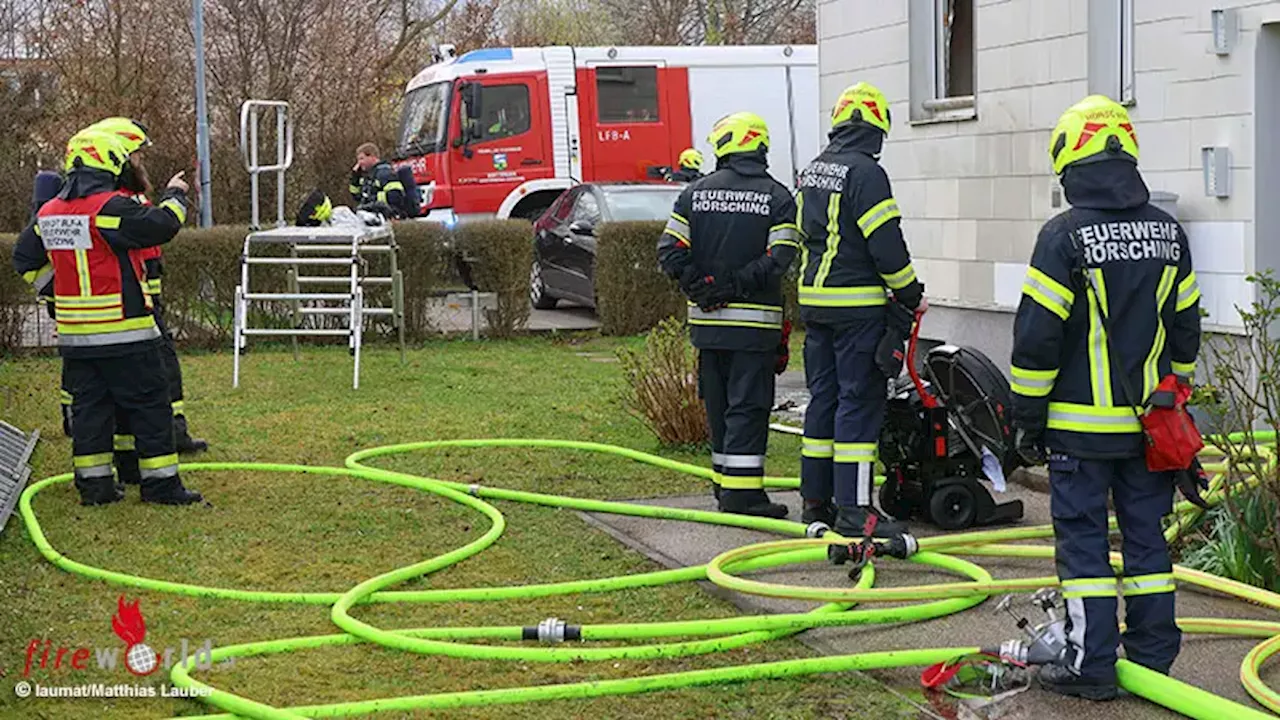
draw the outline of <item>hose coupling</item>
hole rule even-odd
[[[569,625],[557,618],[552,617],[542,621],[536,627],[522,627],[522,640],[535,640],[546,643],[557,643],[569,640],[581,640],[581,626]]]
[[[910,532],[892,537],[885,541],[877,544],[877,554],[885,555],[899,559],[907,559],[919,551],[919,543]]]
[[[906,549],[906,553],[903,559],[911,556],[915,554],[919,551],[919,544],[916,538],[911,533],[904,533],[903,538]]]
[[[826,523],[821,521],[815,521],[807,526],[805,533],[807,538],[813,539],[822,537],[827,532],[831,530],[830,526]]]
[[[468,486],[468,494],[478,498],[480,495],[481,485],[473,483]]]

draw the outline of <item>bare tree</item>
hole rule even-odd
[[[427,63],[433,43],[452,42],[463,51],[496,45],[713,44],[812,42],[815,0],[349,0],[205,0],[216,218],[223,223],[245,219],[248,211],[248,179],[238,156],[238,112],[248,98],[289,100],[295,128],[295,165],[289,175],[292,194],[319,185],[337,199],[343,199],[354,146],[368,139],[390,147],[399,113],[399,100],[406,82]],[[0,0],[0,80],[0,142],[0,157],[17,159],[0,166],[0,229],[13,230],[24,221],[33,171],[59,162],[66,139],[78,129],[107,115],[124,114],[146,122],[156,143],[146,158],[154,176],[194,167],[193,45],[189,3],[170,0]],[[274,124],[264,122],[262,144],[273,143]]]

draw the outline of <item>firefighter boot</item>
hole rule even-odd
[[[1037,675],[1038,682],[1043,689],[1063,695],[1078,697],[1095,701],[1107,701],[1115,699],[1119,694],[1115,682],[1089,678],[1077,675],[1065,666],[1057,664],[1042,665]]]
[[[721,512],[779,519],[786,517],[788,510],[785,505],[771,502],[764,490],[754,489],[721,489],[718,505]]]
[[[889,539],[906,535],[909,531],[906,524],[886,516],[873,507],[844,506],[839,508],[832,529],[841,536],[852,541],[860,540],[865,537],[868,513],[875,516],[876,523],[871,536],[880,539]],[[848,546],[830,545],[828,549],[828,559],[835,564],[842,564],[849,559]]]
[[[82,506],[93,506],[111,504],[124,499],[124,492],[115,482],[113,477],[103,477],[85,478],[77,477],[73,480],[80,495]]]
[[[183,454],[188,454],[206,451],[209,444],[203,439],[191,437],[188,430],[188,425],[185,415],[178,414],[174,416],[175,446],[178,453]]]
[[[141,486],[141,498],[143,502],[170,505],[187,505],[201,502],[203,498],[200,493],[184,487],[177,474],[166,477],[144,479]]]
[[[804,500],[804,507],[800,522],[807,526],[819,521],[830,527],[836,522],[837,509],[833,502],[829,501],[814,502],[812,505],[810,500]]]

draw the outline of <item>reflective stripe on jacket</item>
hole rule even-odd
[[[882,136],[870,127],[843,128],[818,157],[805,168],[799,176],[798,219],[803,238],[799,291],[802,319],[813,322],[834,323],[881,312],[890,291],[909,308],[915,308],[923,292],[900,229],[901,215],[887,176],[873,155],[879,152]]]
[[[141,342],[161,337],[150,309],[150,299],[141,291],[145,273],[141,256],[136,250],[117,250],[108,243],[101,232],[120,229],[121,217],[103,214],[103,207],[113,198],[122,196],[117,192],[102,192],[70,200],[56,198],[42,205],[34,228],[44,245],[54,272],[54,298],[59,346],[65,348],[90,348]]]
[[[692,342],[697,348],[751,351],[774,351],[780,341],[783,311],[782,276],[793,261],[800,242],[793,196],[767,172],[763,158],[732,154],[718,162],[717,171],[687,186],[678,198],[657,246],[660,266],[668,275],[678,279],[688,266],[696,269],[699,276],[713,276],[719,283],[735,284],[742,292],[723,307],[705,311],[690,304],[688,315]]]
[[[1040,232],[1025,279],[1016,318],[1010,375],[1016,425],[1045,431],[1046,444],[1053,450],[1084,458],[1132,457],[1142,455],[1141,426],[1134,407],[1144,404],[1163,376],[1173,373],[1191,377],[1200,345],[1199,289],[1185,232],[1173,217],[1146,202],[1147,192],[1132,164],[1114,161],[1117,166],[1070,169],[1066,189],[1089,178],[1097,207],[1074,207],[1049,221]],[[1089,271],[1096,294],[1084,278],[1083,267]],[[1114,209],[1105,206],[1110,195],[1117,195]],[[1126,398],[1125,379],[1135,397]],[[1104,315],[1110,320],[1111,332],[1104,327]]]

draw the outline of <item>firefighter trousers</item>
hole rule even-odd
[[[182,373],[176,349],[174,338],[164,319],[164,310],[161,298],[157,295],[154,299],[154,315],[158,328],[162,334],[163,342],[160,349],[165,371],[165,375],[168,385],[168,392],[174,415],[184,415],[184,395]]]
[[[807,501],[834,501],[839,507],[872,506],[873,484],[878,441],[887,403],[887,380],[875,361],[877,347],[885,331],[885,317],[879,316],[837,325],[806,322],[804,362],[810,401],[805,414],[801,474],[801,495]]]
[[[175,416],[185,415],[183,382],[181,369],[173,336],[165,324],[163,317],[163,308],[160,300],[157,296],[154,301],[155,307],[153,313],[162,335],[163,343],[160,348],[172,411]],[[64,434],[71,435],[72,416],[71,409],[73,398],[66,378],[65,366],[60,391],[60,400],[63,416],[63,426]]]
[[[712,461],[717,484],[725,490],[762,489],[770,414],[774,399],[776,351],[747,351],[702,349],[699,356],[699,393],[704,402],[712,438]]]
[[[1166,674],[1179,652],[1181,633],[1175,622],[1175,587],[1168,550],[1160,520],[1172,510],[1174,486],[1169,472],[1149,472],[1142,457],[1123,459],[1082,459],[1055,452],[1049,456],[1051,507],[1056,543],[1055,560],[1067,608],[1067,633],[1072,652],[1067,659],[1083,677],[1100,682],[1114,682],[1118,646],[1123,643],[1128,660]],[[1119,587],[1125,599],[1126,632],[1120,637],[1117,617],[1118,593],[1116,573],[1109,563],[1107,495],[1111,494],[1122,539],[1123,575]]]
[[[178,471],[172,411],[169,401],[160,347],[153,345],[121,356],[89,359],[63,358],[63,376],[73,397],[72,410],[74,421],[72,427],[73,463],[77,487],[86,492],[104,478],[112,478],[113,453],[118,452],[124,462],[135,452],[139,479],[143,481],[176,476]]]

